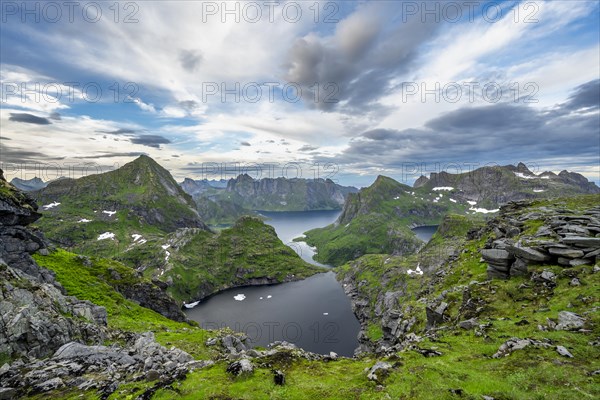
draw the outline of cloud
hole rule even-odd
[[[183,68],[189,72],[195,72],[198,67],[202,61],[203,58],[200,52],[192,50],[181,50],[179,56],[179,60]]]
[[[316,150],[319,148],[311,145],[305,145],[298,149],[298,151],[303,152],[311,151]]]
[[[251,146],[251,144],[249,142],[245,141],[239,143],[243,146]]]
[[[399,19],[405,17],[401,15],[401,8],[392,2],[374,2],[363,4],[353,13],[337,25],[335,31],[331,36],[321,37],[311,33],[295,41],[290,50],[285,64],[287,80],[300,85],[307,104],[322,110],[340,109],[350,114],[359,109],[363,112],[371,110],[381,111],[382,107],[376,104],[377,100],[393,88],[393,82],[399,75],[408,71],[413,64],[421,46],[434,36],[439,24],[421,21],[421,18],[411,18],[399,24]],[[314,83],[318,83],[319,93],[315,92]]]
[[[116,135],[131,135],[136,133],[136,130],[125,128],[120,128],[115,130],[109,131],[98,131],[98,132]]]
[[[586,109],[596,109],[600,107],[600,78],[586,83],[575,88],[574,92],[565,103],[561,105],[561,109],[572,111]]]
[[[55,120],[61,120],[61,114],[57,112],[52,112],[49,116],[50,119]]]
[[[458,160],[466,162],[484,162],[506,160],[513,162],[543,160],[555,158],[571,158],[581,165],[597,164],[600,145],[598,138],[598,111],[600,99],[593,96],[598,87],[595,81],[575,88],[568,101],[556,109],[538,109],[522,104],[499,103],[480,107],[464,107],[429,120],[424,127],[399,130],[391,129],[375,129],[367,131],[351,140],[348,147],[337,157],[322,158],[326,161],[336,162],[359,169],[371,170],[379,168],[400,169],[404,163],[431,161],[449,162]],[[569,113],[571,109],[591,109],[595,112]]]
[[[10,113],[9,121],[12,121],[32,124],[43,125],[50,125],[51,123],[48,118],[40,117],[27,113]]]
[[[142,145],[159,149],[161,144],[168,144],[172,142],[168,139],[159,135],[141,135],[130,139],[133,144],[140,144]]]
[[[82,159],[96,159],[107,158],[128,157],[137,157],[143,155],[147,155],[147,153],[141,152],[127,152],[123,153],[103,153],[86,156],[78,156],[73,158]]]

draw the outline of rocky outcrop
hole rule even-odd
[[[136,302],[142,306],[153,310],[161,314],[166,317],[179,322],[188,321],[181,309],[181,305],[166,293],[167,285],[159,280],[151,282],[141,282],[131,285],[117,285],[116,289],[127,298]]]
[[[4,388],[9,389],[16,395],[32,395],[66,387],[82,390],[97,389],[105,399],[124,381],[136,381],[143,380],[150,381],[171,382],[183,378],[190,371],[212,365],[211,361],[196,361],[184,351],[174,348],[168,350],[156,342],[152,333],[141,335],[133,335],[127,338],[125,346],[86,345],[78,342],[69,342],[58,348],[50,358],[26,362],[20,361],[5,365],[0,371],[0,379]]]
[[[39,218],[37,206],[30,197],[18,191],[1,177],[0,207],[2,211],[0,221],[0,353],[13,359],[23,357],[43,357],[48,355],[66,342],[77,340],[92,342],[100,342],[106,339],[106,310],[91,303],[64,295],[64,291],[51,272],[38,266],[30,255],[38,251],[47,251],[45,240],[39,232],[35,232],[25,226]]]
[[[486,248],[481,250],[482,259],[488,264],[488,278],[508,279],[512,276],[527,275],[529,265],[548,263],[558,264],[564,267],[573,267],[581,265],[592,265],[600,260],[600,206],[593,207],[581,212],[575,212],[559,207],[543,207],[535,211],[531,211],[531,202],[513,202],[501,208],[498,216],[489,222],[488,229],[494,232],[496,238],[487,244]],[[531,224],[540,225],[534,232],[526,231]]]
[[[600,188],[578,173],[563,171],[557,175],[549,171],[538,174],[533,173],[524,163],[520,163],[516,166],[512,165],[502,166],[487,166],[463,173],[454,174],[443,171],[431,173],[429,179],[421,177],[415,182],[414,187],[425,187],[431,189],[435,187],[452,187],[457,190],[455,195],[466,200],[475,201],[481,206],[492,209],[508,202],[539,198],[566,196],[577,194],[595,194],[600,193]]]

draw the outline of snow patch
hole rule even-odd
[[[133,238],[134,242],[136,242],[143,237],[141,236],[143,235],[136,234],[132,234],[131,237]]]
[[[330,314],[327,312],[323,312],[324,317],[325,316],[328,316]]]
[[[409,269],[407,272],[408,275],[423,275],[423,272],[421,268],[420,267],[420,263],[415,270]]]
[[[267,298],[268,299],[272,298],[272,296],[270,295],[268,295]]]
[[[263,297],[262,296],[258,299],[263,300]]]
[[[116,211],[109,211],[105,210],[101,212],[108,215],[108,216],[112,216],[116,214]]]
[[[184,303],[184,307],[188,309],[194,308],[196,306],[201,302],[199,301],[195,301],[197,302],[188,303],[190,304]]]
[[[245,300],[246,296],[243,294],[237,294],[237,295],[233,297],[236,301],[241,301]]]
[[[111,239],[114,240],[115,234],[110,232],[106,232],[102,234],[97,238],[98,241],[107,239]]]
[[[476,205],[478,203],[475,201],[467,201],[468,204],[472,206]]]
[[[398,197],[394,197],[394,200],[396,200],[400,199],[400,196],[396,196]]]
[[[455,189],[452,187],[435,187],[431,190],[436,191],[451,191]]]
[[[77,222],[80,223],[88,223],[92,221],[84,218],[81,219]]]
[[[545,190],[543,189],[534,189],[533,192],[538,193],[545,192]]]
[[[169,251],[165,251],[166,255],[165,257],[165,261],[168,261],[171,254]]]
[[[171,246],[168,244],[163,245],[161,246],[163,250],[165,250],[169,248]]]
[[[60,202],[54,202],[47,205],[44,205],[43,208],[45,210],[47,210],[55,207],[61,204]]]
[[[472,207],[468,210],[470,210],[476,213],[483,213],[485,214],[490,213],[494,213],[499,211],[499,209],[490,210],[483,208],[476,208]]]
[[[515,175],[520,178],[525,179],[534,179],[538,178],[536,176],[526,175],[522,173],[518,172],[514,172]]]
[[[457,203],[457,200],[450,198],[449,200],[454,203]]]

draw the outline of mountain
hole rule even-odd
[[[164,281],[169,283],[168,291],[176,299],[187,302],[197,301],[222,290],[234,287],[271,284],[293,281],[305,278],[319,272],[325,272],[322,268],[306,263],[290,248],[279,239],[273,227],[265,224],[259,219],[247,216],[241,218],[230,228],[214,233],[204,231],[196,232],[178,232],[169,236],[164,247],[168,255],[163,267],[155,272]]]
[[[179,228],[193,228],[208,229],[201,219],[190,196],[183,191],[168,172],[153,160],[145,155],[140,157],[116,170],[101,174],[87,176],[77,179],[63,179],[49,183],[47,187],[32,194],[42,206],[44,218],[39,221],[39,225],[51,240],[63,247],[94,254],[113,255],[134,242],[135,235],[159,235],[172,232]]]
[[[522,162],[516,166],[484,167],[464,174],[432,173],[429,179],[421,175],[412,188],[387,177],[379,176],[371,186],[348,196],[341,214],[335,223],[327,227],[306,232],[306,242],[318,248],[316,259],[321,262],[338,265],[368,253],[408,254],[417,250],[418,246],[412,233],[407,227],[439,224],[448,213],[482,216],[497,211],[499,206],[508,202],[526,199],[547,198],[600,192],[599,188],[580,174],[564,171],[558,175],[548,172],[538,175],[531,172]]]
[[[13,178],[10,183],[18,189],[26,192],[39,190],[45,188],[48,184],[44,182],[40,178],[36,177],[28,180],[24,180],[19,178]]]
[[[212,189],[223,189],[227,187],[227,181],[223,179],[219,180],[194,180],[189,178],[185,178],[179,185],[187,193],[192,196],[196,195],[201,194]]]
[[[247,174],[243,174],[234,179],[230,179],[222,196],[231,200],[247,209],[266,211],[294,211],[339,209],[343,204],[346,196],[357,191],[357,188],[341,186],[328,179],[308,179],[266,178],[255,180]]]
[[[411,226],[424,225],[437,225],[449,211],[464,214],[469,207],[466,203],[455,201],[449,196],[439,192],[415,189],[384,176],[379,176],[372,185],[354,194],[349,194],[342,212],[335,223],[324,228],[315,229],[305,233],[305,241],[319,250],[315,259],[323,263],[337,265],[370,253],[383,253],[399,255],[407,255],[417,250],[423,244],[410,229]]]
[[[199,214],[205,222],[211,225],[232,225],[240,218],[247,215],[252,216],[258,216],[255,211],[246,209],[235,203],[232,199],[221,198],[218,196],[205,197],[201,195],[194,195],[193,198],[196,203]]]
[[[477,202],[478,207],[495,208],[510,201],[514,201],[538,198],[556,197],[568,195],[600,193],[600,188],[580,174],[564,170],[557,175],[548,171],[537,175],[530,171],[525,164],[520,163],[516,166],[510,165],[505,166],[483,167],[470,172],[459,174],[452,174],[445,172],[431,173],[429,178],[422,176],[415,182],[414,188],[425,188],[431,190],[437,187],[453,187],[456,191],[456,195],[464,199]]]

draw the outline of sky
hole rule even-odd
[[[230,179],[244,172],[256,178],[276,177],[329,178],[343,185],[367,186],[379,175],[390,176],[406,184],[432,172],[464,172],[486,165],[526,164],[533,172],[571,170],[600,184],[600,13],[598,1],[308,1],[124,1],[118,2],[2,1],[0,27],[0,165],[7,177],[55,179],[61,176],[75,177],[114,169],[145,153],[153,158],[179,179]]]

